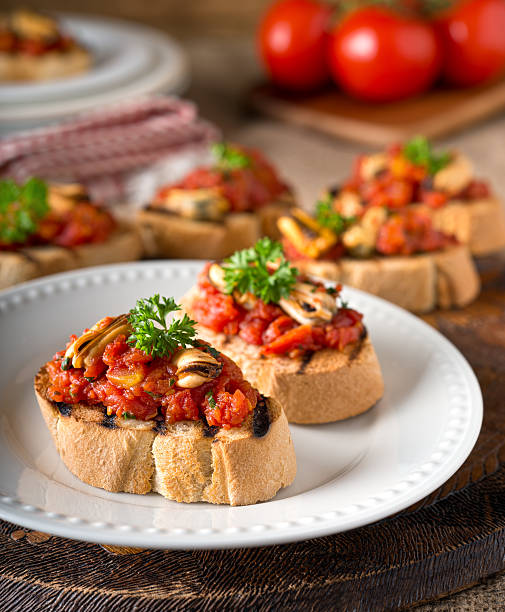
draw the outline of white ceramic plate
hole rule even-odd
[[[189,70],[187,57],[179,45],[172,39],[160,32],[148,27],[114,20],[77,17],[68,17],[63,21],[85,41],[93,54],[95,62],[91,72],[69,78],[40,83],[0,85],[0,130],[5,131],[28,128],[41,123],[62,119],[76,113],[92,109],[100,105],[111,104],[129,98],[157,93],[181,93],[189,81]]]
[[[212,548],[267,545],[321,536],[371,523],[409,506],[437,488],[458,469],[476,442],[482,419],[482,398],[476,378],[464,358],[446,339],[419,319],[397,307],[359,291],[346,288],[343,292],[352,305],[363,312],[383,370],[386,392],[379,404],[362,416],[336,424],[291,427],[299,469],[294,483],[269,502],[243,507],[214,506],[207,504],[177,504],[154,494],[143,496],[110,493],[84,484],[67,471],[54,448],[33,396],[32,379],[41,364],[64,345],[69,334],[83,329],[105,315],[126,312],[138,298],[158,293],[179,297],[194,283],[202,262],[167,261],[108,266],[58,275],[26,284],[0,294],[1,367],[0,372],[0,518],[25,526],[61,536],[111,544],[158,548]]]

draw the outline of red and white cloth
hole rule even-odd
[[[54,126],[45,127],[0,139],[0,175],[22,181],[34,175],[47,180],[78,181],[86,185],[95,199],[105,201],[116,200],[122,197],[129,174],[175,154],[205,148],[220,137],[218,129],[210,123],[198,117],[197,109],[193,103],[172,97],[159,96],[135,100],[80,115],[76,118]]]

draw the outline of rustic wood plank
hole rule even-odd
[[[505,78],[495,83],[478,88],[463,90],[437,88],[419,97],[388,104],[369,104],[354,100],[333,88],[309,95],[292,94],[280,91],[270,84],[259,85],[251,90],[246,98],[249,106],[265,114],[291,123],[308,127],[351,141],[377,146],[387,145],[392,142],[405,140],[419,133],[433,139],[441,137],[463,128],[497,113],[505,107]]]

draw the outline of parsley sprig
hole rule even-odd
[[[316,203],[316,218],[319,225],[329,229],[339,236],[342,233],[356,220],[355,217],[345,217],[333,208],[331,196],[330,196],[325,200],[321,200]]]
[[[251,165],[251,158],[237,148],[225,142],[215,143],[212,147],[212,152],[217,162],[218,167],[225,170],[230,170],[248,167]]]
[[[297,279],[298,270],[290,265],[284,256],[281,244],[264,237],[257,242],[253,247],[235,252],[230,258],[226,259],[223,265],[226,286],[225,293],[231,293],[235,290],[243,294],[249,292],[261,299],[266,303],[272,302],[277,303],[282,298],[288,297]],[[268,266],[269,262],[277,267]]]
[[[182,318],[174,319],[167,324],[167,316],[173,312],[180,311],[181,307],[177,304],[172,297],[166,298],[157,294],[150,298],[137,300],[136,307],[130,310],[129,320],[134,332],[128,337],[128,342],[153,357],[171,356],[180,346],[184,348],[195,344],[196,331],[195,327],[196,323],[185,314]]]
[[[36,178],[31,178],[23,185],[19,185],[12,180],[0,180],[0,241],[5,244],[22,243],[26,241],[28,237],[37,231],[38,223],[47,213],[49,209],[47,198],[47,187],[46,183]]]
[[[424,166],[430,175],[434,174],[445,167],[450,161],[451,157],[449,153],[436,154],[433,150],[430,142],[424,136],[416,136],[405,144],[403,150],[403,155],[414,164]]]

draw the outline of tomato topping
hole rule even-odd
[[[409,255],[414,253],[435,251],[457,242],[454,238],[434,229],[430,218],[411,210],[407,210],[392,216],[380,227],[377,240],[376,248],[379,253],[387,255]]]
[[[198,285],[199,295],[193,304],[192,315],[199,323],[215,331],[222,331],[230,335],[237,335],[247,343],[262,347],[261,352],[265,355],[287,355],[294,358],[307,351],[315,351],[325,348],[342,350],[346,345],[357,341],[363,332],[362,315],[353,309],[340,308],[331,321],[324,325],[301,325],[275,304],[265,304],[261,299],[257,299],[252,309],[248,310],[237,304],[231,295],[221,294],[208,280],[209,263],[200,274]],[[324,287],[315,285],[315,291],[325,291]],[[234,308],[229,308],[230,302]]]
[[[189,189],[217,188],[221,194],[229,203],[232,211],[239,212],[254,210],[272,202],[286,190],[286,186],[280,179],[272,166],[258,151],[241,147],[234,147],[245,154],[250,159],[250,165],[242,168],[224,169],[217,167],[198,167],[187,175],[178,183],[166,186],[160,189],[154,200],[154,204],[163,200],[171,189]]]
[[[109,212],[89,202],[80,202],[65,212],[50,211],[38,224],[37,232],[30,237],[26,243],[17,245],[5,245],[0,242],[0,250],[9,250],[25,246],[51,244],[66,247],[72,247],[89,243],[100,243],[105,242],[116,227],[116,222]]]
[[[424,165],[413,163],[403,155],[401,144],[394,144],[386,152],[386,163],[372,176],[363,177],[367,156],[361,155],[355,159],[351,175],[344,185],[345,189],[358,194],[365,206],[365,210],[370,206],[384,206],[394,210],[401,209],[413,203],[421,202],[432,208],[438,208],[446,204],[451,197],[457,199],[470,200],[488,197],[490,193],[489,187],[485,182],[474,180],[459,194],[449,194],[434,188],[432,177]]]
[[[101,358],[85,370],[79,368],[61,369],[64,351],[58,352],[46,366],[49,377],[48,397],[53,401],[73,404],[82,402],[93,405],[104,405],[107,409],[107,414],[120,417],[147,420],[163,418],[168,424],[184,420],[198,420],[205,417],[209,425],[216,425],[226,429],[240,426],[256,405],[259,395],[244,378],[239,368],[223,354],[217,355],[223,366],[220,376],[195,388],[185,389],[177,387],[175,372],[176,368],[167,356],[154,358],[128,344],[125,335],[120,335],[107,345]],[[72,335],[71,342],[77,338]]]

